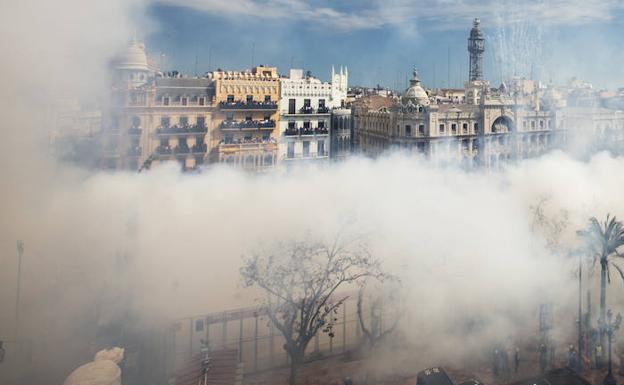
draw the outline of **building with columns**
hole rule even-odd
[[[420,154],[439,164],[458,164],[466,168],[479,167],[495,169],[508,162],[537,156],[551,149],[562,147],[569,142],[571,136],[578,136],[580,130],[603,131],[592,129],[596,121],[617,141],[624,142],[624,122],[621,112],[585,108],[583,112],[564,106],[552,90],[541,91],[532,80],[515,79],[494,89],[483,77],[482,57],[486,44],[476,18],[468,40],[468,50],[470,54],[470,80],[465,83],[463,97],[456,96],[441,98],[424,89],[415,69],[409,86],[401,98],[374,96],[360,98],[352,105],[354,145],[356,149],[364,154],[376,156],[389,149],[399,149],[407,152]],[[576,127],[581,113],[588,125]],[[594,139],[601,140],[599,136],[591,135]]]
[[[291,69],[288,77],[281,77],[280,82],[280,96],[279,111],[280,115],[279,160],[288,164],[297,161],[329,161],[331,150],[331,114],[333,109],[341,107],[347,97],[348,79],[348,70],[341,67],[338,73],[332,68],[330,82],[323,82],[309,73],[305,74],[302,69]]]

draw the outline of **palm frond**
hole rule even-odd
[[[611,264],[615,267],[619,274],[624,284],[624,271],[616,264],[612,262]]]

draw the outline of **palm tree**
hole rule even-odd
[[[601,340],[601,344],[604,348],[605,342],[606,300],[606,286],[610,281],[610,266],[613,266],[624,281],[624,272],[613,260],[614,257],[624,258],[617,250],[624,245],[624,227],[623,223],[617,220],[615,216],[612,217],[608,214],[605,221],[601,223],[594,217],[590,218],[590,226],[582,233],[588,240],[588,244],[594,256],[594,263],[599,260],[601,269],[600,284],[600,316],[599,323]]]

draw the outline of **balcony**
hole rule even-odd
[[[253,129],[251,130],[264,129],[272,129],[276,127],[276,122],[273,120],[251,121],[248,120],[244,121],[226,121],[221,122],[220,128],[227,131],[230,130],[246,130]]]
[[[172,125],[174,126],[162,127],[158,127],[156,130],[156,134],[160,136],[170,136],[174,135],[178,136],[182,135],[186,135],[203,134],[207,132],[207,127],[204,125],[188,125],[184,126]]]
[[[324,128],[298,128],[300,129],[294,128],[289,128],[284,131],[284,135],[287,136],[311,135],[327,135],[328,133],[328,129]]]
[[[183,144],[176,146],[173,151],[175,155],[181,155],[188,154],[190,151],[189,146],[185,144],[181,145]]]
[[[319,106],[319,108],[315,109],[310,106],[303,106],[299,111],[300,114],[329,114],[329,108],[324,106]]]
[[[142,148],[139,146],[135,146],[128,149],[127,154],[129,156],[135,157],[136,156],[140,156],[142,152]]]
[[[142,131],[143,130],[137,127],[132,127],[128,129],[128,135],[133,136],[140,136]]]
[[[170,155],[172,154],[172,150],[170,146],[162,146],[162,145],[156,148],[156,153],[159,155]]]
[[[241,152],[271,152],[273,153],[277,151],[277,143],[275,139],[269,138],[271,139],[264,139],[244,140],[232,141],[226,142],[224,141],[219,144],[219,153],[223,155],[233,154]]]
[[[207,151],[207,145],[204,143],[200,143],[202,144],[197,144],[192,147],[191,150],[192,153],[206,153]]]
[[[267,102],[259,102],[255,101],[247,102],[237,101],[235,102],[220,102],[219,105],[220,109],[225,110],[276,110],[278,106],[276,102],[269,101]]]

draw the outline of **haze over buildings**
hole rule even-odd
[[[126,347],[125,384],[169,384],[175,362],[197,364],[191,378],[195,385],[201,371],[202,338],[215,350],[228,348],[227,360],[251,378],[261,369],[272,369],[288,360],[267,319],[258,314],[259,291],[243,288],[240,277],[241,257],[273,244],[294,239],[330,239],[345,228],[365,236],[372,252],[389,272],[401,277],[404,316],[395,336],[404,353],[381,352],[378,367],[411,369],[443,364],[466,369],[488,361],[493,343],[529,340],[522,353],[533,354],[540,305],[554,304],[552,336],[561,350],[576,338],[577,259],[567,257],[578,245],[577,230],[586,227],[589,216],[624,215],[622,167],[623,105],[618,17],[622,6],[613,1],[531,1],[520,7],[507,2],[299,1],[112,1],[97,3],[69,0],[48,3],[29,0],[1,5],[0,30],[6,44],[3,73],[2,209],[0,240],[0,340],[5,341],[6,357],[0,365],[0,384],[59,384],[77,365],[92,361],[94,352],[114,344]],[[311,343],[308,358],[319,358],[360,345],[354,297],[339,310],[340,323],[332,337],[325,333]],[[583,288],[597,304],[598,278],[583,269]],[[548,50],[549,30],[570,35],[560,43],[575,49]],[[609,307],[622,307],[621,285],[614,283],[607,288]],[[535,61],[545,50],[550,63]]]

